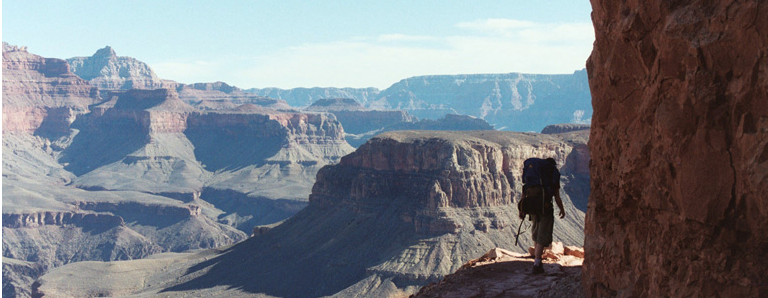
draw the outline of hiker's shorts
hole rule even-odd
[[[546,213],[538,219],[537,216],[533,216],[532,238],[536,243],[541,244],[545,247],[551,245],[552,241],[553,230],[554,216],[554,209],[550,209],[544,212]]]

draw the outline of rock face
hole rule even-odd
[[[88,112],[88,106],[99,101],[99,91],[71,72],[65,60],[45,58],[27,52],[26,48],[14,46],[3,43],[3,94],[2,123],[3,133],[18,132],[55,136],[67,133],[69,126],[78,115]]]
[[[132,57],[118,57],[115,52],[110,46],[106,46],[89,57],[75,57],[66,60],[75,74],[80,77],[91,82],[91,84],[102,90],[153,89],[174,87],[159,78],[146,64]]]
[[[767,262],[763,255],[768,249],[768,87],[768,8],[762,1],[669,2],[655,1],[624,2],[593,0],[593,20],[596,32],[595,48],[588,62],[594,109],[590,141],[592,190],[587,217],[585,246],[584,283],[588,296],[607,297],[715,296],[764,297],[768,295]]]
[[[523,253],[531,244],[530,233],[522,234],[518,247],[514,245],[513,229],[519,221],[515,205],[520,193],[520,170],[524,159],[531,156],[552,156],[568,168],[568,158],[576,144],[586,144],[586,132],[558,135],[544,135],[491,131],[459,132],[410,131],[384,133],[373,139],[335,165],[324,167],[317,175],[309,206],[283,223],[226,250],[171,256],[148,263],[143,260],[113,263],[79,263],[55,269],[36,282],[35,294],[47,296],[150,295],[158,294],[183,296],[193,293],[213,296],[262,295],[286,297],[313,297],[331,295],[338,297],[388,297],[413,293],[422,285],[438,280],[494,247],[504,247]],[[568,217],[555,223],[555,238],[569,245],[579,245],[582,240],[581,224],[583,214],[570,204],[570,196],[566,191],[563,195]]]
[[[369,101],[366,106],[375,109],[395,109],[404,110],[420,118],[436,119],[448,114],[457,114],[468,115],[483,119],[499,129],[522,131],[540,131],[544,126],[555,123],[586,121],[591,117],[591,98],[585,69],[570,75],[543,75],[512,73],[508,74],[492,74],[441,76],[426,76],[409,78],[401,81],[382,91],[375,100]]]

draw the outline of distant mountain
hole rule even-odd
[[[223,82],[208,83],[180,84],[175,88],[178,92],[180,99],[191,105],[203,110],[225,110],[234,109],[244,104],[251,104],[263,107],[279,110],[289,110],[293,108],[285,101],[278,99],[266,97],[255,94],[245,92],[239,88],[227,84]]]
[[[67,60],[74,73],[98,86],[101,90],[175,88],[184,102],[206,109],[230,109],[245,103],[281,109],[292,107],[307,108],[319,99],[342,98],[354,99],[366,108],[374,110],[402,110],[420,119],[441,119],[447,114],[469,115],[484,120],[498,129],[516,131],[540,131],[547,125],[558,123],[589,123],[592,115],[591,97],[585,69],[569,74],[546,75],[517,73],[419,76],[405,79],[384,90],[373,88],[351,88],[323,87],[286,89],[270,88],[242,90],[222,82],[185,85],[168,80],[160,80],[146,64],[130,57],[118,57],[112,48],[108,46],[99,50],[92,57],[76,57]]]
[[[304,110],[311,111],[327,112],[333,114],[343,125],[345,132],[345,138],[351,146],[358,147],[377,134],[388,131],[401,130],[454,130],[458,131],[477,130],[494,130],[493,126],[481,119],[475,117],[463,115],[447,114],[442,118],[435,120],[427,119],[419,120],[415,117],[402,110],[373,110],[365,108],[352,98],[330,98],[328,99],[320,99]]]
[[[359,89],[351,88],[298,88],[285,90],[274,88],[245,90],[259,95],[286,100],[291,106],[306,107],[318,99],[333,98],[351,98],[361,103],[364,107],[375,110],[402,110],[421,119],[439,119],[448,114],[470,115],[486,121],[498,129],[517,131],[540,131],[547,125],[557,123],[589,123],[592,114],[591,99],[586,70],[582,69],[571,74],[544,75],[540,74],[523,74],[519,73],[423,76],[407,78],[382,91],[372,88]]]
[[[173,88],[176,82],[165,82],[157,76],[147,64],[131,57],[117,56],[115,52],[110,46],[97,50],[91,57],[75,57],[66,60],[70,67],[72,72],[78,76],[90,82],[102,90],[154,89],[163,88]]]
[[[317,87],[312,88],[296,88],[290,89],[268,88],[259,89],[255,88],[243,90],[243,91],[263,96],[272,98],[285,100],[290,105],[296,107],[308,107],[314,102],[320,99],[335,98],[351,98],[365,105],[367,102],[376,98],[380,91],[379,89],[371,87],[367,88],[339,88],[331,87],[327,88]]]
[[[402,109],[420,118],[436,119],[447,113],[469,115],[484,119],[498,129],[520,131],[541,131],[547,124],[587,122],[592,116],[591,99],[586,70],[580,70],[572,74],[550,75],[511,73],[505,74],[448,75],[412,77],[401,81],[382,91],[376,99],[368,102],[367,107],[377,109]]]

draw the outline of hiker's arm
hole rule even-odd
[[[565,213],[564,208],[560,195],[560,188],[556,189],[554,193],[555,201],[560,211],[559,216],[561,219],[565,217]]]

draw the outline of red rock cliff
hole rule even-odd
[[[44,58],[27,52],[26,48],[14,46],[3,43],[3,64],[2,75],[3,83],[2,102],[3,106],[2,119],[3,132],[38,132],[64,134],[77,116],[87,112],[89,105],[99,101],[98,90],[72,73],[64,60],[49,58]],[[37,131],[42,127],[44,131]]]
[[[587,64],[594,109],[590,141],[592,189],[586,223],[584,282],[588,296],[649,297],[768,297],[768,263],[763,255],[768,249],[768,74],[768,6],[764,1],[628,1],[592,0],[596,36],[595,47]]]

